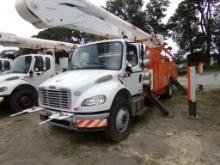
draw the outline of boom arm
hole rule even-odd
[[[56,41],[41,39],[32,38],[28,38],[17,36],[14,34],[0,32],[0,45],[7,46],[13,46],[22,48],[37,49],[60,49],[71,50],[77,46],[77,45],[70,43]]]
[[[16,8],[19,14],[26,20],[31,23],[38,28],[44,28],[55,27],[60,26],[76,30],[93,34],[110,38],[124,38],[126,37],[131,40],[137,40],[152,41],[152,36],[131,24],[110,13],[104,9],[96,6],[86,0],[16,0]],[[163,40],[159,37],[155,38],[154,36],[153,40],[154,44],[163,44]]]

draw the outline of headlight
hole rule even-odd
[[[9,88],[7,87],[1,87],[0,90],[0,92],[4,92]]]
[[[106,96],[102,95],[98,96],[97,96],[89,98],[84,100],[81,105],[84,106],[95,106],[104,104],[106,101]]]

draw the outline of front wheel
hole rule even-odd
[[[107,130],[105,131],[105,135],[107,139],[117,142],[119,142],[127,137],[129,134],[132,123],[132,119],[131,106],[127,100],[121,97],[117,98],[116,98],[114,102],[110,111],[110,115],[108,123],[109,124]]]
[[[13,113],[16,113],[26,109],[31,108],[36,105],[37,105],[38,96],[36,92],[32,90],[24,89],[23,90],[19,90],[14,92],[12,96],[11,96],[9,101],[10,105],[10,109],[11,109]]]

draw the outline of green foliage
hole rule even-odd
[[[213,47],[213,35],[217,27],[216,28],[216,24],[214,14],[215,8],[216,10],[218,5],[219,6],[220,1],[218,0],[193,0],[195,4],[196,8],[199,12],[200,16],[200,26],[202,33],[204,37],[206,52],[206,60],[209,65],[210,61],[210,54]]]
[[[214,41],[217,47],[219,56],[220,56],[220,4],[218,4],[215,9],[214,14],[214,19],[215,25],[214,25],[216,28],[214,32]],[[220,60],[219,62],[219,67],[220,65]]]
[[[144,11],[142,10],[143,6],[143,0],[108,0],[106,4],[106,10],[107,10],[112,13],[124,20],[127,21],[141,29],[147,32],[149,29],[147,25],[146,24],[146,15]]]
[[[44,39],[59,41],[68,42],[73,43],[82,44],[90,42],[100,40],[105,38],[94,35],[89,34],[80,32],[78,31],[71,30],[66,28],[62,28],[60,27],[58,28],[50,28],[45,30],[38,33],[38,35],[32,37],[34,37]]]
[[[200,34],[198,25],[199,23],[199,19],[197,16],[197,12],[195,8],[195,5],[189,0],[183,0],[179,5],[177,9],[175,14],[170,18],[168,22],[168,26],[171,31],[170,35],[173,39],[178,45],[179,46],[182,53],[187,52],[191,52],[191,53],[196,49],[202,47],[203,42],[200,42],[202,37],[201,32]]]
[[[169,5],[169,0],[150,0],[147,4],[145,9],[144,5],[143,0],[108,0],[106,4],[106,9],[117,16],[118,16],[124,20],[127,21],[141,29],[149,33],[153,31],[162,34],[166,35],[166,28],[165,24],[162,23],[162,19],[166,16],[165,13]]]
[[[37,50],[30,49],[26,48],[20,48],[18,52],[18,55],[22,55],[31,54],[36,54],[37,52]]]
[[[146,13],[146,23],[152,27],[154,32],[165,35],[167,35],[167,27],[162,21],[162,19],[166,17],[165,13],[170,4],[169,0],[151,0],[147,3],[145,11]]]
[[[187,52],[193,53],[198,49],[204,52],[205,56],[205,62],[209,65],[211,51],[215,49],[215,45],[219,46],[218,45],[218,37],[215,36],[215,33],[219,27],[218,23],[220,19],[214,16],[219,12],[217,10],[219,6],[219,0],[185,0],[180,3],[176,12],[170,19],[168,25],[169,29],[171,30],[171,34],[172,38],[176,41],[180,48],[181,53],[185,54]],[[216,44],[213,43],[215,40]]]
[[[62,28],[58,27],[60,28],[50,28],[42,31],[38,33],[39,34],[33,37],[44,39],[53,40],[54,40],[66,42],[73,42],[72,36],[73,36],[72,30],[66,28]]]

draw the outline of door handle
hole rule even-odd
[[[40,72],[36,73],[36,75],[41,76],[39,75],[43,75],[43,73],[38,73]]]
[[[140,74],[139,77],[139,83],[143,82],[142,81],[142,74]]]

